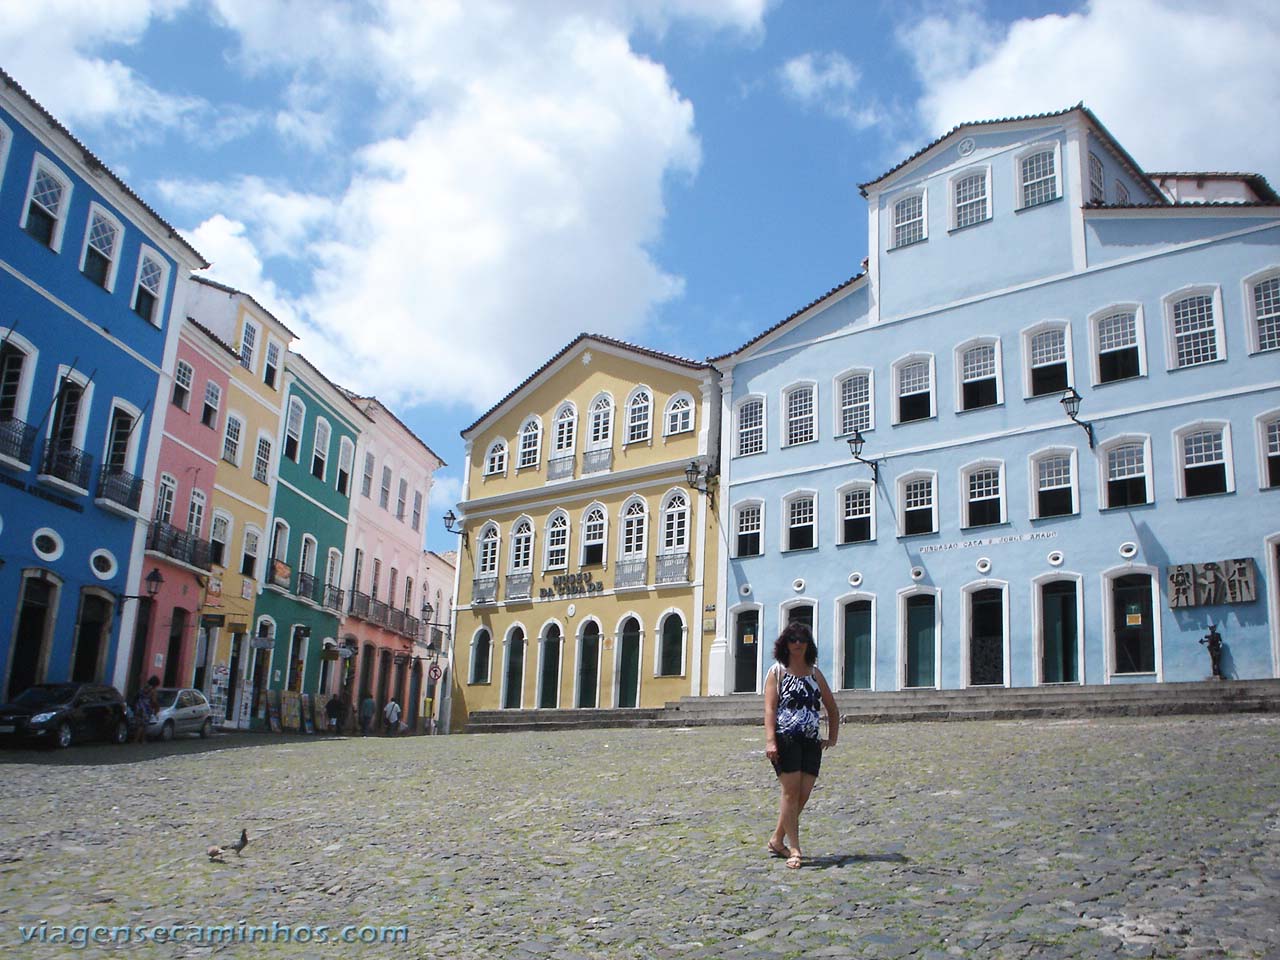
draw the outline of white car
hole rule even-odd
[[[171,740],[177,735],[197,733],[205,739],[212,735],[214,725],[211,706],[201,691],[188,688],[159,688],[157,692],[159,708],[156,718],[146,726],[148,736],[166,741]]]

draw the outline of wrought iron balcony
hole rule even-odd
[[[531,592],[532,574],[527,572],[516,574],[508,574],[505,580],[504,595],[504,600],[521,600],[530,598]]]
[[[92,457],[88,452],[69,444],[52,440],[47,443],[40,471],[42,475],[55,478],[87,492],[90,484]]]
[[[417,637],[421,628],[421,619],[406,613],[403,632],[405,636],[413,638]]]
[[[178,561],[203,570],[209,570],[211,565],[209,542],[196,537],[165,522],[156,520],[149,525],[146,548],[164,555]]]
[[[647,558],[637,560],[619,560],[615,566],[615,589],[647,585],[648,577],[648,567]]]
[[[662,555],[657,558],[656,584],[686,583],[689,581],[689,552]]]
[[[0,420],[0,455],[27,465],[31,463],[34,445],[37,434],[36,428],[20,420],[10,418]]]
[[[104,466],[101,471],[97,493],[98,498],[108,500],[136,513],[139,510],[143,488],[143,478],[110,466]]]
[[[611,469],[613,462],[613,452],[611,448],[596,450],[587,450],[583,456],[583,475],[607,471]]]
[[[318,603],[317,589],[319,585],[316,576],[303,572],[299,572],[296,587],[296,595],[303,598],[314,601]]]
[[[406,633],[405,626],[406,613],[402,610],[392,608],[388,610],[387,621],[387,626],[392,630],[403,635]]]
[[[344,603],[344,591],[336,586],[330,585],[325,585],[323,589],[323,606],[334,611],[341,611]]]
[[[575,454],[570,454],[553,457],[548,461],[548,480],[554,480],[573,477],[576,463]]]
[[[370,598],[368,594],[353,590],[350,594],[350,613],[354,616],[365,620],[369,619]]]
[[[388,622],[388,617],[389,609],[386,603],[382,601],[370,598],[368,620],[378,625],[386,626]]]
[[[498,577],[494,576],[478,577],[473,580],[473,603],[491,603],[496,601]]]

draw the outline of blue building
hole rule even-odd
[[[1202,680],[1211,674],[1203,637],[1214,627],[1223,639],[1222,673],[1239,679],[1280,676],[1280,197],[1258,175],[1145,172],[1087,109],[1080,106],[1054,114],[963,124],[861,188],[868,204],[869,256],[862,272],[715,363],[723,372],[721,528],[726,531],[711,671],[726,692],[759,690],[778,632],[790,619],[805,619],[816,629],[822,668],[835,688],[883,690]]]
[[[1,697],[7,699],[34,682],[72,679],[123,682],[136,613],[144,534],[153,492],[143,480],[154,473],[169,380],[162,372],[173,369],[182,286],[188,273],[209,264],[8,75],[0,71],[0,633]]]

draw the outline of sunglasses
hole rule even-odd
[[[799,644],[807,643],[806,639],[800,638],[788,638],[788,643]]]

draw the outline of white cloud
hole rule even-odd
[[[438,471],[433,474],[433,481],[430,490],[428,505],[428,517],[435,517],[455,508],[462,498],[460,478],[443,471]]]
[[[1211,8],[1185,0],[1094,0],[1080,13],[1020,20],[1001,31],[969,4],[957,13],[928,18],[901,33],[900,39],[914,56],[923,88],[918,110],[928,138],[965,121],[1058,110],[1083,100],[1146,169],[1250,170],[1280,178],[1280,108],[1273,92],[1280,89],[1280,7],[1264,0],[1222,0]]]
[[[846,121],[856,129],[862,129],[876,123],[880,115],[872,105],[862,102],[857,94],[861,79],[860,71],[844,56],[835,52],[821,53],[809,52],[791,59],[780,68],[778,73],[784,92],[805,106],[818,108],[830,116]]]
[[[264,273],[264,265],[254,245],[247,237],[245,225],[218,213],[191,231],[182,231],[183,237],[212,263],[212,267],[202,275],[248,293],[282,322],[296,333],[301,333],[304,326],[291,302]]]

